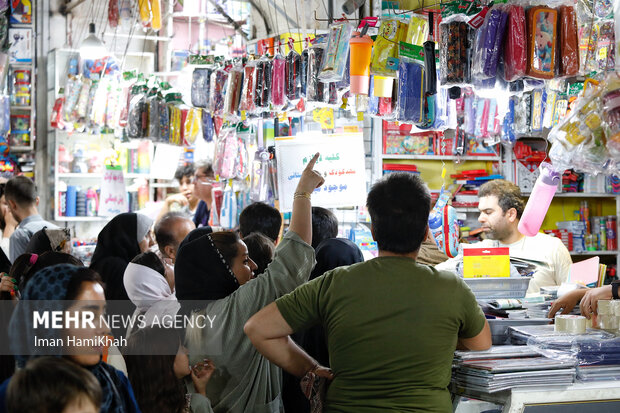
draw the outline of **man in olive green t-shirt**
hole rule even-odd
[[[449,273],[416,263],[417,252],[428,231],[427,223],[430,207],[430,195],[422,180],[409,174],[393,173],[376,183],[368,194],[367,205],[372,221],[372,233],[379,246],[379,256],[369,261],[333,270],[285,295],[259,312],[246,323],[245,330],[257,349],[275,364],[300,377],[313,370],[318,374],[332,379],[327,394],[325,412],[353,413],[388,412],[452,412],[452,407],[448,387],[450,380],[453,354],[458,342],[471,350],[482,350],[491,347],[491,337],[488,324],[472,293],[462,280]],[[292,332],[305,329],[316,324],[322,324],[326,330],[331,370],[320,367],[287,337]]]

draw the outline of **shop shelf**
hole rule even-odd
[[[556,198],[589,198],[587,197],[594,198],[617,198],[620,194],[602,193],[594,193],[578,192],[576,193],[557,193],[553,196]],[[523,193],[522,196],[528,196],[532,193]]]
[[[10,152],[26,152],[31,151],[35,148],[32,146],[10,146],[9,149]]]
[[[480,161],[499,161],[501,157],[497,156],[480,156],[468,155],[464,156],[444,155],[418,155],[396,154],[383,154],[382,157],[384,159],[425,160],[454,160],[473,161],[471,160]]]
[[[32,105],[24,106],[14,105],[9,107],[11,111],[18,110],[33,110],[33,106]]]

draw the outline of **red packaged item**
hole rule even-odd
[[[573,76],[579,73],[579,47],[577,31],[577,22],[574,7],[570,6],[560,6],[560,73],[565,76]]]
[[[504,51],[504,79],[509,82],[516,80],[524,76],[526,72],[527,60],[527,47],[525,11],[523,7],[516,5],[510,5],[508,8],[509,17],[508,18],[506,40]]]
[[[556,65],[556,53],[557,41],[556,37],[558,16],[556,10],[543,7],[533,7],[527,11],[528,49],[527,75],[535,78],[544,79],[550,79],[554,77]]]

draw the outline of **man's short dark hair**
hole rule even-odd
[[[249,257],[256,263],[257,267],[255,274],[258,275],[264,273],[268,265],[273,259],[275,251],[275,246],[272,240],[259,232],[254,232],[242,238],[247,247]]]
[[[102,398],[102,390],[99,382],[91,372],[69,360],[57,357],[41,357],[30,360],[25,368],[16,371],[9,383],[6,396],[7,411],[14,413],[28,413],[32,412],[55,413],[64,411],[66,407],[84,397],[90,400],[97,409],[101,406]]]
[[[407,173],[391,173],[374,184],[367,197],[367,207],[371,218],[374,237],[380,250],[401,254],[411,253],[418,250],[426,237],[431,197],[428,189],[422,179],[415,175]]]
[[[18,205],[22,207],[27,207],[36,203],[37,196],[38,196],[36,187],[34,183],[31,179],[24,176],[17,176],[12,178],[6,183],[5,190],[5,196],[7,200],[13,200]]]
[[[338,237],[338,220],[334,213],[328,209],[320,207],[312,207],[312,247],[316,249],[319,244],[326,239]]]
[[[178,167],[177,170],[176,169],[174,178],[180,182],[184,177],[188,177],[192,180],[195,172],[195,168],[193,164],[186,164],[185,165]]]
[[[133,258],[131,262],[132,263],[145,266],[159,273],[165,277],[165,268],[163,263],[161,259],[157,255],[157,254],[151,251],[147,251],[140,254]]]
[[[168,245],[178,248],[180,246],[175,237],[174,231],[174,227],[177,222],[182,220],[184,221],[190,219],[185,213],[176,211],[167,213],[155,224],[154,231],[156,241],[161,250]]]
[[[519,187],[513,183],[503,179],[496,179],[483,184],[478,191],[478,197],[480,198],[489,196],[493,196],[497,197],[499,206],[501,207],[504,214],[511,208],[515,208],[517,214],[517,218],[520,219],[525,208],[525,204]]]
[[[246,236],[253,232],[259,232],[266,236],[276,243],[282,222],[282,218],[279,211],[273,207],[261,202],[250,204],[250,205],[243,209],[239,217],[239,230],[242,236]]]

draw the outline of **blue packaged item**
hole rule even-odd
[[[451,206],[447,204],[453,195],[442,186],[441,192],[435,206],[431,212],[428,220],[429,228],[439,250],[446,254],[450,258],[456,257],[458,253],[459,243],[459,224],[456,215],[456,210]]]
[[[77,205],[77,193],[78,187],[70,184],[67,188],[66,197],[66,211],[65,216],[72,217],[76,217]]]
[[[417,62],[411,59],[401,57],[399,64],[398,75],[399,76],[398,83],[397,120],[402,122],[413,123],[421,123],[424,119],[424,82],[425,70],[423,66]]]
[[[212,118],[210,113],[205,109],[203,109],[202,117],[202,121],[203,139],[207,142],[212,142],[214,135],[214,127]]]
[[[378,97],[374,95],[374,75],[371,75],[370,78],[369,87],[368,104],[368,108],[367,113],[372,116],[378,114],[379,108],[379,99]]]
[[[207,68],[195,68],[192,74],[191,95],[191,101],[193,106],[202,108],[206,108],[209,102],[210,78],[212,70]]]

